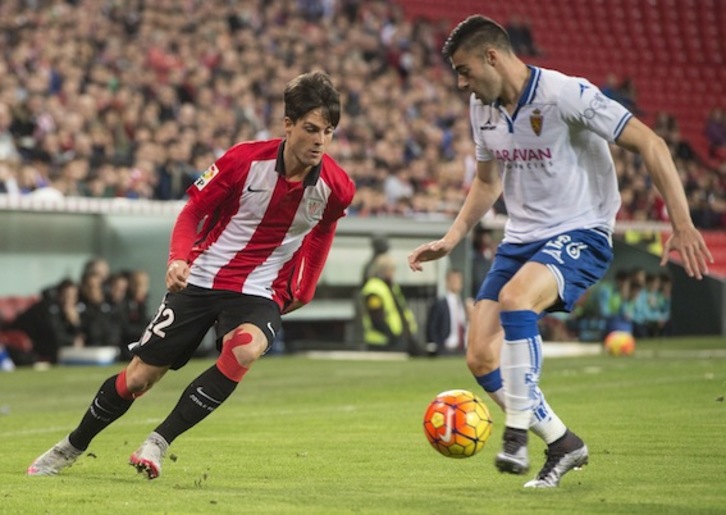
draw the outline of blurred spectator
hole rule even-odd
[[[0,101],[0,161],[9,161],[16,162],[20,160],[20,154],[16,146],[14,138],[10,131],[12,120],[11,112],[8,105]]]
[[[19,165],[18,162],[11,160],[0,160],[0,194],[6,193],[4,194],[18,195],[19,193],[18,181],[17,181]]]
[[[78,309],[80,314],[82,331],[84,339],[84,346],[88,347],[105,346],[118,346],[120,342],[120,334],[119,327],[115,320],[113,308],[106,298],[104,291],[104,278],[99,272],[88,272],[81,278]]]
[[[604,84],[600,88],[603,94],[625,106],[629,110],[635,114],[639,113],[636,103],[636,95],[635,86],[631,78],[626,78],[621,82],[614,73],[609,73]]]
[[[400,287],[395,280],[396,261],[388,254],[382,254],[375,259],[371,271],[371,276],[364,285],[361,291],[364,306],[362,315],[363,331],[363,338],[368,350],[379,350],[407,352],[413,355],[420,353],[416,338],[417,324],[413,313],[408,306],[406,299]]]
[[[472,274],[470,294],[472,298],[476,298],[479,290],[491,266],[496,250],[497,244],[493,236],[493,231],[489,229],[485,229],[481,224],[477,224],[473,233],[471,267]]]
[[[109,332],[121,349],[124,347],[123,337],[126,321],[126,306],[129,284],[128,274],[124,272],[115,272],[110,275],[107,280],[105,286],[105,299],[109,309],[108,316]],[[110,342],[103,345],[111,345],[114,343]]]
[[[630,276],[627,270],[616,270],[614,281],[603,281],[596,290],[596,297],[597,313],[599,317],[605,321],[605,329],[607,333],[617,329],[620,324],[624,321],[624,304],[630,296]]]
[[[656,313],[653,321],[655,322],[655,331],[654,336],[671,336],[671,329],[672,281],[670,276],[666,273],[660,273],[660,291],[657,297],[657,306],[655,310]]]
[[[689,142],[683,139],[680,130],[677,125],[675,128],[670,131],[666,140],[671,150],[671,153],[675,159],[679,159],[683,161],[694,161],[698,159],[695,151]]]
[[[87,260],[82,267],[81,277],[82,279],[88,275],[99,275],[101,282],[105,283],[108,279],[110,275],[110,266],[107,260],[101,257],[94,257]]]
[[[372,236],[370,241],[372,254],[371,256],[364,266],[361,285],[364,285],[373,275],[373,270],[376,265],[376,261],[381,255],[388,254],[390,250],[390,244],[388,238],[382,234],[377,234]]]
[[[437,354],[447,354],[464,353],[466,346],[466,338],[468,322],[473,304],[472,299],[467,299],[465,303],[461,296],[464,284],[464,277],[462,271],[457,269],[449,269],[446,275],[446,290],[445,295],[435,300],[429,307],[426,328],[427,352]],[[433,348],[427,348],[430,344]]]
[[[170,143],[168,150],[168,158],[157,170],[157,181],[155,191],[155,198],[163,200],[172,200],[184,198],[185,193],[189,186],[191,186],[198,177],[199,173],[195,168],[191,166],[192,158],[192,147],[187,143],[179,141],[174,141]]]
[[[15,319],[9,328],[25,332],[30,338],[33,344],[34,359],[37,361],[57,363],[59,348],[69,346],[78,347],[83,346],[81,318],[77,308],[78,294],[78,286],[71,279],[64,279],[59,284],[45,291],[53,291],[54,295],[43,295],[38,302],[33,305]]]
[[[709,146],[709,156],[722,161],[726,161],[726,117],[723,110],[719,108],[714,108],[709,114],[706,124],[705,131]]]
[[[641,337],[646,335],[645,325],[647,320],[647,309],[644,300],[647,275],[646,271],[641,267],[634,267],[629,274],[627,296],[623,298],[622,311],[623,318],[626,324],[630,323],[630,331],[636,338]],[[624,329],[628,326],[624,325],[618,329]]]
[[[121,359],[130,359],[131,354],[128,349],[128,345],[139,340],[151,320],[148,311],[149,279],[148,273],[142,270],[133,270],[128,275],[128,287],[125,298],[122,312],[123,322],[122,331],[120,341]]]
[[[651,337],[662,335],[669,317],[666,313],[665,307],[666,303],[663,294],[662,274],[647,274],[646,279],[645,288],[641,293],[641,297],[639,301],[642,305],[642,310],[645,314],[642,326],[642,336]]]
[[[523,56],[536,56],[540,54],[533,37],[530,23],[527,19],[514,14],[510,18],[505,27],[509,35],[512,46],[516,54]]]

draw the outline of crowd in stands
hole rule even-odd
[[[118,356],[125,360],[129,358],[128,344],[137,341],[150,321],[148,305],[149,275],[143,270],[126,270],[111,273],[107,261],[97,257],[87,262],[78,281],[66,278],[40,292],[36,301],[12,319],[0,324],[0,336],[8,333],[24,335],[29,341],[29,346],[6,345],[14,362],[19,365],[58,362],[61,349],[71,347],[75,349],[97,347],[118,347]],[[0,337],[0,344],[5,339]]]
[[[649,338],[667,336],[671,334],[671,298],[672,284],[670,276],[666,273],[652,273],[638,266],[630,270],[621,269],[616,270],[612,278],[603,280],[593,289],[581,298],[573,312],[567,315],[561,314],[545,317],[542,322],[543,334],[544,338],[559,341],[575,340],[601,342],[607,334],[613,331],[626,331],[638,338]]]
[[[180,199],[189,185],[226,149],[238,141],[281,135],[282,86],[293,76],[321,66],[333,76],[343,95],[344,115],[332,152],[353,177],[359,189],[350,215],[402,214],[412,216],[452,215],[458,210],[475,169],[466,100],[455,89],[453,75],[440,50],[451,21],[406,20],[397,4],[380,0],[189,0],[127,1],[37,0],[0,3],[0,192],[51,199],[68,196]],[[697,222],[704,227],[724,227],[724,166],[717,171],[704,166],[680,136],[676,121],[664,114],[657,127],[677,156]],[[624,152],[615,152],[625,200],[621,216],[625,219],[664,219],[663,205],[653,192],[639,158]],[[526,18],[507,20],[515,47],[525,56],[547,53],[536,46]],[[714,111],[708,131],[715,157],[724,149],[723,113]]]

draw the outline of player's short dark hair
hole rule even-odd
[[[447,59],[450,59],[455,52],[460,49],[469,50],[479,46],[482,50],[487,46],[493,46],[501,50],[512,53],[512,46],[507,30],[494,20],[478,14],[469,16],[455,27],[450,34],[443,47],[442,52]]]
[[[333,127],[337,127],[340,119],[341,106],[339,93],[333,85],[328,75],[323,72],[310,72],[301,75],[290,81],[286,86],[284,92],[285,116],[295,123],[309,112],[318,108],[322,109],[324,116]]]

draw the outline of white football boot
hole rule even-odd
[[[27,475],[32,476],[49,476],[58,474],[63,469],[71,466],[84,451],[75,448],[69,441],[68,436],[66,437],[36,459],[27,469]]]

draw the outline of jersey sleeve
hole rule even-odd
[[[354,183],[345,172],[341,171],[342,179],[336,189],[338,194],[332,195],[320,221],[321,224],[335,224],[341,218],[346,216],[348,208],[352,202],[356,189]]]
[[[597,134],[609,142],[614,143],[619,137],[627,123],[633,116],[629,110],[616,101],[609,98],[590,82],[584,79],[573,79],[566,81],[559,95],[558,100],[560,111],[566,123],[580,126]]]
[[[172,231],[169,252],[168,263],[177,260],[183,260],[188,262],[190,253],[197,235],[197,230],[199,223],[205,216],[204,212],[200,210],[193,199],[190,199],[179,214],[176,220]]]
[[[239,161],[233,154],[233,150],[229,150],[213,164],[187,189],[188,201],[178,216],[172,231],[168,262],[176,260],[188,260],[190,254],[196,238],[200,222],[218,206],[229,195],[236,192],[236,186],[239,182]]]

